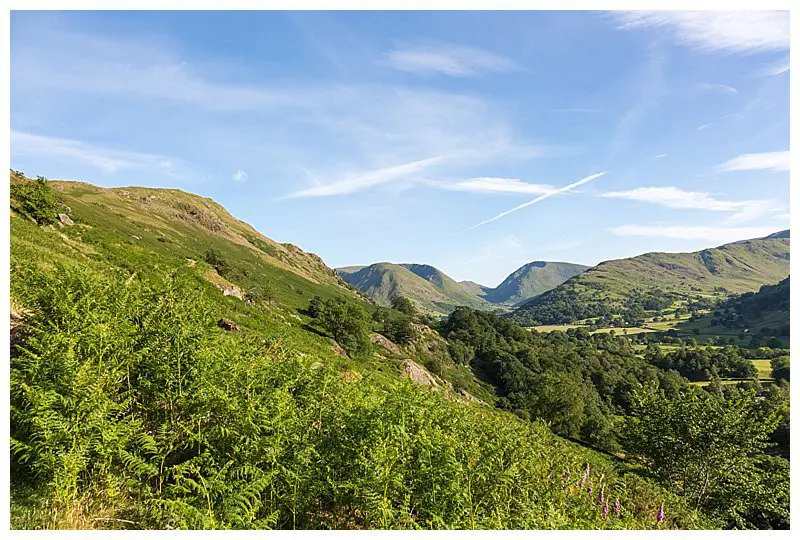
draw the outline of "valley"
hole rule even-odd
[[[695,254],[651,254],[592,267],[537,260],[515,271],[496,289],[454,280],[430,265],[385,263],[331,270],[318,255],[269,239],[210,199],[180,191],[137,187],[103,188],[80,182],[36,180],[10,172],[11,264],[12,527],[19,528],[320,528],[331,529],[416,528],[722,528],[737,524],[755,528],[788,527],[788,233],[730,244]],[[589,289],[608,309],[562,323],[555,315],[586,299]],[[658,444],[679,435],[688,449],[678,458],[658,455]],[[718,479],[721,491],[702,490],[701,474]],[[664,471],[691,470],[683,482],[674,484]],[[716,442],[680,431],[689,422]],[[703,470],[711,451],[725,466]],[[611,497],[621,510],[603,510]]]

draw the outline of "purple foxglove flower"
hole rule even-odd
[[[615,506],[615,511],[617,515],[619,515],[621,511],[621,506],[619,500],[620,499],[616,499]]]
[[[606,499],[605,504],[603,510],[603,520],[606,520],[609,510],[608,502]]]
[[[663,507],[663,503],[662,502],[661,506],[657,519],[657,523],[660,524],[664,521],[665,516]]]
[[[581,479],[581,487],[583,487],[587,481],[590,470],[588,463]]]
[[[605,501],[604,492],[604,487],[602,487],[601,490],[601,492],[599,500],[599,506],[601,506],[602,507]]]
[[[593,483],[590,481],[588,485],[588,492],[590,497],[593,491]]]

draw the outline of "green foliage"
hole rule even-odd
[[[790,381],[790,375],[789,356],[782,356],[780,357],[774,358],[770,361],[772,378]]]
[[[323,328],[351,355],[362,355],[367,353],[372,349],[369,337],[370,325],[365,311],[353,303],[340,298],[325,300],[318,300],[314,298],[308,311],[314,313],[317,323]]]
[[[219,251],[213,248],[206,251],[203,257],[204,261],[216,269],[219,275],[224,277],[230,274],[230,266]]]
[[[525,417],[544,419],[558,433],[612,451],[617,450],[615,417],[625,413],[629,404],[631,391],[650,381],[655,381],[667,388],[685,384],[684,380],[665,371],[660,370],[638,357],[626,339],[607,334],[590,335],[585,331],[555,332],[545,335],[527,331],[498,316],[458,307],[442,325],[442,331],[447,339],[450,355],[456,364],[469,364],[478,375],[491,381],[503,397],[502,406]]]
[[[396,310],[401,312],[411,317],[415,316],[416,310],[413,304],[409,298],[402,296],[394,296],[391,300],[391,307]]]
[[[642,459],[654,476],[695,504],[718,514],[735,527],[760,526],[783,528],[788,527],[788,496],[775,501],[776,508],[763,507],[758,501],[759,494],[769,489],[770,483],[789,471],[777,462],[771,462],[763,452],[769,445],[769,436],[778,424],[779,418],[775,410],[761,406],[752,390],[731,392],[723,398],[692,387],[683,389],[675,396],[669,397],[655,387],[650,385],[633,395],[631,411],[625,422],[623,434],[624,446],[629,453]],[[761,513],[762,519],[754,523],[746,517],[755,512]]]
[[[21,212],[35,220],[40,226],[57,223],[58,204],[54,193],[48,182],[44,177],[38,176],[34,182],[20,177],[22,173],[14,175],[18,178],[11,184],[11,198],[17,201]]]
[[[171,274],[135,277],[89,271],[82,267],[58,266],[47,272],[32,265],[16,267],[12,293],[30,308],[24,341],[11,350],[11,441],[14,482],[42,484],[48,503],[21,515],[17,506],[11,515],[34,527],[251,528],[653,528],[660,503],[670,511],[670,527],[711,528],[715,523],[686,508],[678,498],[615,469],[606,459],[554,438],[543,425],[525,423],[503,414],[458,404],[434,392],[424,392],[410,382],[382,385],[347,382],[336,370],[285,348],[280,340],[266,340],[251,332],[226,333],[215,326],[219,304],[198,290],[199,283],[188,269]],[[575,482],[589,462],[595,487],[620,500],[624,511],[604,519],[595,499]]]
[[[404,344],[410,343],[418,337],[419,333],[412,325],[411,320],[407,317],[397,317],[386,321],[381,333],[395,343]]]

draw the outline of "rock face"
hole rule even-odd
[[[74,225],[74,224],[73,220],[66,214],[62,213],[57,215],[60,222],[61,223],[69,226]]]
[[[379,345],[392,353],[400,355],[402,352],[398,346],[390,340],[384,336],[378,333],[372,333],[370,336],[370,340],[372,344]]]
[[[222,318],[217,323],[219,327],[227,331],[235,331],[239,330],[239,325],[234,322],[228,319]]]
[[[439,389],[440,385],[435,377],[423,367],[412,360],[406,358],[401,367],[401,372],[403,377],[411,379],[414,382],[426,386],[430,386],[435,389]]]

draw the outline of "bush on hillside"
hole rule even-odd
[[[42,226],[57,223],[58,205],[55,194],[48,182],[44,177],[38,176],[35,181],[30,181],[23,178],[11,184],[11,198],[16,200],[19,204],[22,212],[35,220],[38,225]]]

